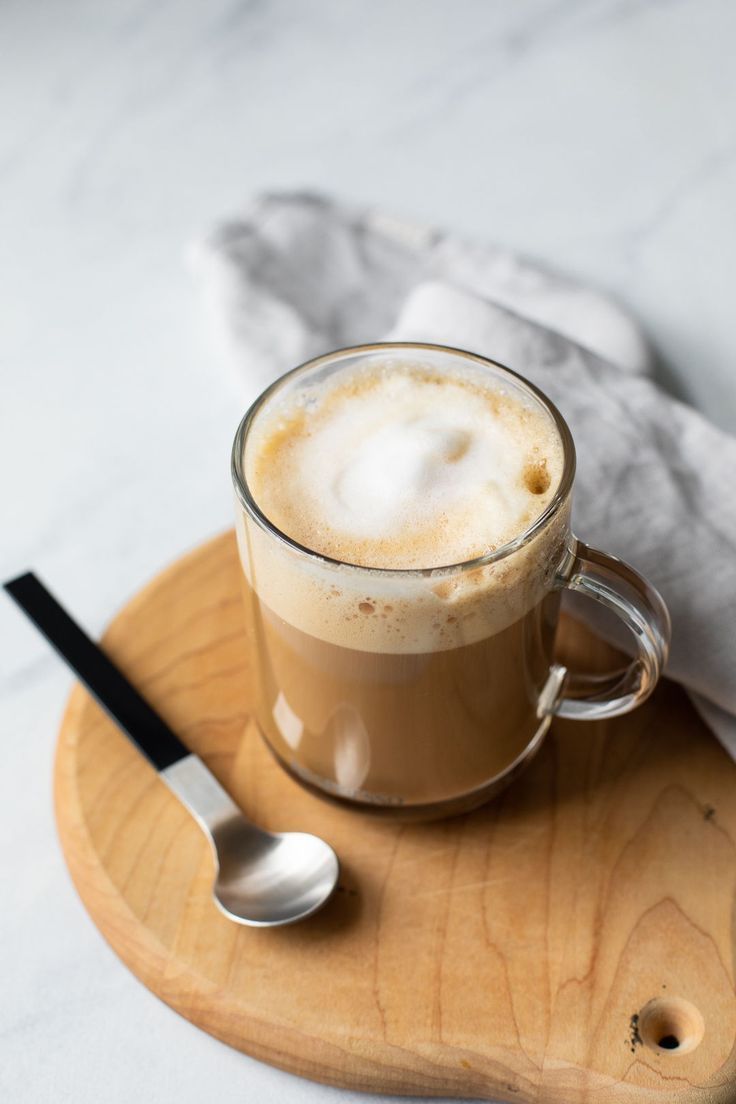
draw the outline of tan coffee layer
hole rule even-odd
[[[257,674],[254,684],[254,708],[259,727],[282,761],[296,776],[329,792],[366,805],[428,807],[470,799],[509,770],[540,733],[539,699],[552,665],[558,596],[551,596],[500,633],[462,647],[426,652],[391,653],[358,651],[324,642],[276,618],[250,587],[244,586],[251,663]]]

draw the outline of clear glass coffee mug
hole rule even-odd
[[[286,771],[311,790],[362,809],[427,819],[461,812],[481,804],[505,787],[536,753],[554,716],[594,720],[627,712],[648,698],[663,669],[669,642],[669,616],[660,595],[630,566],[575,539],[569,526],[576,453],[571,434],[559,411],[538,389],[508,369],[471,353],[429,345],[390,343],[338,350],[290,371],[258,397],[238,427],[232,455],[239,546],[256,721],[269,748]],[[441,373],[490,373],[495,385],[551,418],[563,448],[563,474],[553,498],[522,534],[488,554],[467,562],[420,569],[369,569],[322,555],[281,533],[261,510],[247,483],[248,459],[261,420],[297,389],[305,402],[336,375],[375,361],[415,362]],[[583,593],[615,613],[632,635],[634,656],[628,667],[607,677],[575,674],[554,661],[554,643],[562,589]]]

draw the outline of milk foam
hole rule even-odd
[[[280,543],[239,508],[236,527],[241,560],[247,582],[277,619],[325,642],[365,651],[400,653],[430,652],[470,644],[499,632],[521,618],[549,593],[569,535],[569,497],[535,535],[510,555],[472,568],[452,567],[521,535],[548,506],[562,477],[564,450],[551,417],[484,372],[440,374],[428,365],[393,361],[382,361],[288,392],[262,407],[250,429],[243,459],[246,479],[259,508],[282,531],[306,547],[344,562],[338,564],[300,553]],[[380,569],[412,567],[432,570],[402,574]]]
[[[431,568],[481,557],[524,532],[546,507],[559,484],[563,460],[560,439],[549,416],[489,383],[456,375],[441,375],[425,366],[391,364],[390,369],[378,365],[354,371],[312,393],[298,393],[264,417],[246,458],[247,478],[256,502],[269,519],[291,538],[321,554],[368,568]]]

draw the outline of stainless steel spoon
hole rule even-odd
[[[250,823],[198,756],[192,754],[107,657],[79,627],[33,573],[27,573],[5,584],[5,589],[68,664],[100,704],[159,773],[160,777],[194,816],[212,846],[216,869],[212,895],[221,912],[237,923],[262,927],[290,924],[311,915],[326,902],[336,887],[339,871],[337,855],[325,841],[309,833],[270,833]]]

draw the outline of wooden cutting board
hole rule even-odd
[[[236,926],[221,915],[211,901],[212,858],[204,837],[180,804],[81,688],[74,689],[61,727],[56,764],[56,807],[62,846],[76,887],[98,927],[127,966],[158,996],[199,1027],[261,1060],[320,1081],[372,1091],[564,1104],[623,1101],[735,1101],[734,892],[736,885],[736,770],[677,687],[665,683],[647,705],[628,717],[593,724],[557,723],[527,774],[492,805],[462,818],[423,826],[391,824],[332,806],[303,791],[277,768],[250,721],[235,538],[227,533],[180,560],[157,578],[118,615],[103,639],[106,648],[193,750],[200,754],[250,816],[268,828],[316,831],[333,844],[343,864],[340,888],[323,912],[293,928],[258,930]],[[610,663],[608,651],[571,622],[566,625],[565,649]]]

